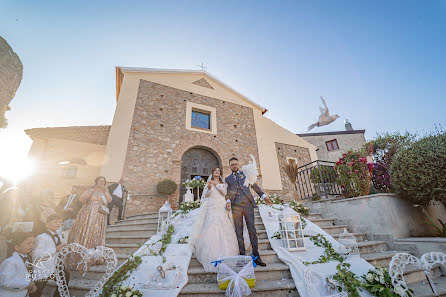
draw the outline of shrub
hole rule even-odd
[[[446,133],[437,131],[421,139],[408,148],[397,153],[390,167],[390,174],[393,186],[395,190],[402,198],[419,205],[426,206],[433,200],[446,204]]]
[[[338,175],[337,182],[343,190],[345,198],[356,197],[366,195],[369,193],[370,187],[370,178],[371,164],[367,164],[367,159],[362,155],[359,152],[349,151],[348,152],[343,154],[343,155],[336,164],[335,169]]]
[[[332,183],[336,182],[336,172],[333,166],[321,165],[318,167],[316,166],[311,169],[310,174],[310,178],[312,183],[321,183],[323,182],[328,183]],[[322,176],[322,181],[321,178],[321,174]],[[319,169],[320,166],[320,171]]]
[[[174,194],[177,188],[177,184],[172,180],[168,179],[166,179],[159,182],[158,181],[157,188],[157,192],[161,194],[169,195]]]
[[[372,172],[372,178],[373,186],[376,191],[383,192],[390,192],[391,190],[391,186],[389,170],[389,165],[388,163],[380,162],[376,162],[378,163],[373,163]]]

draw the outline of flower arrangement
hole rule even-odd
[[[271,201],[274,204],[278,204],[283,205],[284,201],[282,200],[278,194],[274,193],[272,194],[268,194],[267,196]]]
[[[335,169],[338,175],[337,182],[343,190],[345,198],[348,198],[366,195],[370,192],[370,187],[371,173],[373,165],[367,163],[367,159],[359,153],[352,151],[347,151],[349,152],[343,154],[343,155],[335,165]]]
[[[188,179],[182,183],[182,186],[191,188],[195,188],[197,187],[202,189],[206,185],[206,181],[200,176],[196,176],[192,179]]]
[[[138,290],[134,289],[133,287],[127,286],[120,286],[118,290],[118,292],[116,292],[110,295],[110,297],[141,297],[142,295],[142,293]]]
[[[125,296],[128,293],[127,287],[121,285],[123,281],[127,279],[134,270],[138,268],[142,261],[141,257],[137,256],[133,256],[127,260],[123,265],[118,268],[108,280],[102,289],[102,291],[99,297],[115,296],[117,297],[124,296],[128,297],[131,296],[136,296],[140,297],[143,295],[137,290],[133,291],[132,295]],[[129,290],[132,291],[132,288]]]
[[[307,216],[311,213],[310,212],[309,208],[305,206],[300,202],[298,202],[294,200],[293,200],[289,202],[289,206],[294,210],[299,213],[303,216]]]
[[[409,296],[413,296],[413,291],[407,288],[405,289],[399,288],[395,289],[392,284],[391,278],[386,268],[377,267],[373,270],[369,270],[367,274],[362,276],[363,282],[362,287],[369,291],[373,296],[392,297],[404,296],[404,292]]]

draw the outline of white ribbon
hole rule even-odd
[[[241,269],[239,273],[237,273],[229,267],[222,262],[218,264],[218,282],[224,282],[229,281],[226,291],[226,297],[241,297],[250,295],[251,291],[248,284],[244,278],[251,278],[254,274],[252,261],[250,261]]]

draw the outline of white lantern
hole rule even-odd
[[[358,246],[357,241],[354,235],[350,233],[344,227],[344,232],[340,235],[338,241],[341,245],[341,250],[340,252],[344,254],[348,254],[348,258],[350,259],[355,258],[359,259],[360,255]]]
[[[166,230],[167,230],[172,213],[172,209],[168,201],[166,201],[160,209],[159,211],[158,222],[157,232],[163,232]]]
[[[284,247],[288,249],[288,251],[293,251],[306,250],[304,242],[304,236],[302,230],[302,222],[299,214],[289,207],[286,203],[280,215],[279,214],[280,233],[282,242]]]
[[[186,192],[183,197],[184,198],[183,201],[186,202],[193,202],[194,200],[194,196],[191,191],[191,188],[190,187],[186,187]]]

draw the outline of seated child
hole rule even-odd
[[[37,290],[32,294],[30,294],[30,297],[40,297],[49,279],[55,280],[55,275],[54,277],[56,254],[60,250],[67,245],[62,242],[62,234],[61,230],[62,220],[60,216],[56,214],[48,215],[45,232],[36,237],[36,243],[33,252],[33,261],[39,261],[42,265],[39,267],[34,267],[34,274],[35,274]],[[64,269],[65,276],[68,284],[70,276],[68,271]],[[60,296],[57,287],[53,296]]]
[[[34,235],[30,233],[25,233],[22,231],[16,231],[13,235],[13,246],[15,251],[13,252],[12,256],[4,260],[0,265],[0,296],[17,297],[22,297],[29,296],[29,293],[35,292],[37,288],[35,283],[33,280],[33,267],[30,253],[32,252],[35,241]]]

